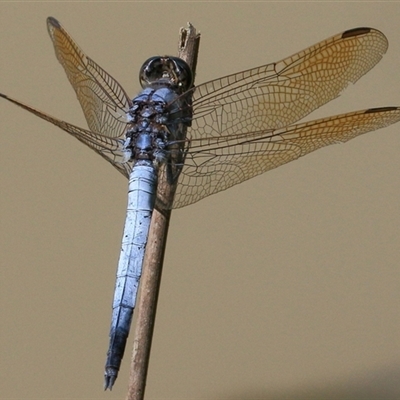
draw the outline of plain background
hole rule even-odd
[[[400,123],[337,146],[329,147],[172,214],[146,394],[146,399],[227,399],[231,400],[336,399],[400,399],[400,267],[400,177]],[[131,335],[120,374],[112,393],[102,391],[114,279],[125,213],[127,181],[95,153],[53,126],[2,100],[0,106],[0,224],[1,312],[0,399],[121,399],[126,395],[132,339]],[[354,86],[349,87],[342,96],[310,115],[307,120],[370,107],[400,105],[400,3],[326,2],[291,3],[90,2],[84,3],[0,3],[0,90],[64,120],[86,127],[78,102],[56,58],[44,22],[49,14],[60,20],[84,51],[116,78],[133,98],[139,89],[137,74],[143,61],[154,54],[176,54],[178,29],[189,21],[202,33],[196,83],[281,59],[341,31],[360,26],[372,26],[385,32],[391,45],[383,60]]]

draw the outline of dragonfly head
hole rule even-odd
[[[187,63],[178,57],[166,56],[162,57],[156,56],[145,61],[140,70],[139,77],[142,88],[145,88],[155,84],[169,85],[175,88],[179,89],[180,93],[183,93],[191,87],[193,83],[193,75],[191,70]]]

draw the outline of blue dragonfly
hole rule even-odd
[[[150,223],[154,209],[162,211],[186,206],[328,145],[347,141],[361,134],[387,126],[400,120],[400,107],[373,108],[295,124],[314,110],[338,96],[351,83],[355,82],[378,63],[388,48],[387,38],[377,29],[362,27],[342,32],[280,61],[247,70],[194,86],[192,70],[184,61],[176,57],[152,57],[143,64],[139,75],[142,91],[132,100],[116,80],[84,53],[56,19],[49,16],[47,26],[57,58],[63,67],[80,103],[89,128],[84,129],[48,115],[4,94],[0,96],[64,130],[99,154],[128,179],[128,206],[115,287],[109,345],[105,368],[105,389],[111,389],[117,377],[129,332],[137,295]],[[177,188],[172,199],[164,190],[166,182]]]

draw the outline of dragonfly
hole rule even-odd
[[[388,126],[400,120],[400,107],[371,108],[301,123],[296,123],[317,108],[337,97],[350,83],[354,83],[378,63],[388,48],[388,42],[384,34],[374,28],[360,27],[342,32],[280,61],[236,73],[195,86],[191,69],[183,60],[173,56],[152,57],[143,64],[139,74],[142,91],[132,100],[115,79],[83,52],[58,21],[49,16],[47,26],[58,60],[63,67],[80,103],[89,129],[82,128],[51,116],[2,93],[0,96],[62,129],[89,147],[106,160],[129,180],[127,213],[117,273],[112,311],[109,346],[105,367],[105,389],[111,389],[117,378],[131,324],[142,268],[150,222],[155,208],[162,211],[186,206],[328,145],[345,142],[361,134]],[[161,186],[162,181],[176,185],[176,191],[172,201],[167,201]]]

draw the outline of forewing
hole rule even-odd
[[[132,167],[129,161],[129,156],[124,152],[122,139],[113,138],[90,131],[81,128],[53,117],[10,97],[0,93],[0,97],[1,97],[17,105],[43,119],[57,126],[82,142],[92,149],[113,165],[121,173],[128,178]]]
[[[173,207],[178,208],[194,203],[205,197],[223,190],[272,169],[296,159],[320,148],[331,144],[345,142],[361,134],[387,126],[400,120],[400,107],[385,107],[365,110],[344,114],[278,129],[214,138],[199,139],[189,142],[186,160],[179,181]]]
[[[379,31],[371,28],[356,28],[334,36],[281,61],[231,75],[200,85],[193,89],[193,105],[194,117],[191,128],[188,133],[188,138],[193,139],[233,135],[261,130],[282,128],[297,121],[327,102],[337,97],[348,84],[356,81],[378,63],[388,46],[387,38]]]
[[[83,53],[83,52],[55,18],[49,17],[47,21],[48,32],[52,40],[57,58],[63,67],[80,103],[89,127],[94,132],[111,137],[119,137],[125,132],[126,126],[125,114],[131,103],[130,99],[118,82],[91,59]]]

